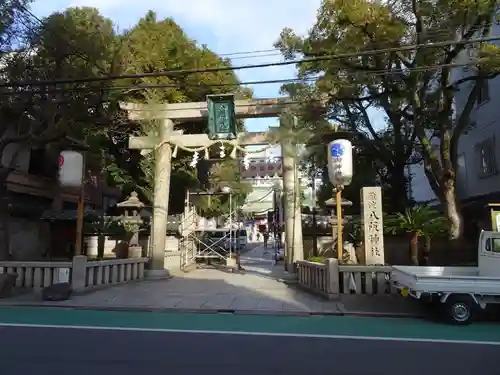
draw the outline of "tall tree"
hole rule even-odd
[[[48,144],[54,146],[47,155],[45,172],[55,178],[57,173],[58,149],[67,137],[82,139],[85,134],[93,134],[107,116],[110,108],[105,97],[106,84],[50,84],[42,85],[35,82],[84,77],[100,76],[105,72],[109,74],[113,73],[113,63],[115,55],[114,42],[115,37],[111,22],[100,15],[97,10],[90,8],[73,8],[61,13],[54,13],[35,28],[29,30],[26,40],[26,45],[8,61],[4,69],[4,76],[7,82],[12,82],[14,86],[2,88],[2,125],[0,129],[0,155],[11,145],[15,151],[9,161],[4,156],[4,164],[0,169],[0,185],[2,197],[7,198],[6,181],[10,173],[15,169],[19,150],[42,147],[46,149]],[[8,214],[7,205],[3,203],[0,214],[3,224],[0,229],[0,236],[7,237]],[[15,86],[16,82],[33,82],[33,85]],[[7,251],[5,245],[1,256],[6,257]],[[8,240],[0,240],[1,244],[9,244]],[[88,158],[89,164],[92,164],[92,158]]]
[[[375,2],[366,0],[347,1],[335,0],[324,0],[319,10],[316,23],[305,38],[298,37],[289,29],[284,29],[278,44],[288,59],[299,53],[310,58],[337,54],[337,58],[325,58],[299,65],[299,75],[304,78],[317,77],[316,91],[328,100],[329,108],[335,114],[359,113],[372,138],[376,140],[379,136],[373,127],[369,127],[370,119],[365,116],[368,105],[381,111],[386,116],[391,137],[390,144],[379,143],[380,155],[387,155],[386,169],[393,168],[391,174],[403,182],[404,166],[416,150],[423,159],[425,170],[431,186],[443,205],[445,213],[451,224],[450,238],[455,239],[461,236],[463,227],[455,190],[458,140],[470,123],[469,118],[484,81],[497,75],[498,47],[486,42],[470,44],[471,40],[489,34],[493,17],[498,5],[497,0],[446,0],[432,1],[424,0]],[[452,72],[457,59],[470,46],[478,52],[470,77],[455,82]],[[466,104],[454,113],[454,89],[466,89],[471,80],[474,84]]]
[[[29,23],[28,8],[32,0],[4,0],[0,2],[0,56],[12,50],[13,44],[20,43],[25,30],[27,25]]]
[[[189,69],[222,66],[230,66],[230,61],[221,58],[205,46],[201,46],[187,36],[180,26],[171,19],[158,20],[155,13],[150,11],[131,29],[124,36],[125,58],[124,73],[146,73],[163,71],[173,69]],[[240,98],[249,97],[252,93],[239,87],[239,81],[233,71],[174,75],[166,77],[147,78],[128,80],[121,83],[138,88],[130,90],[122,99],[146,103],[172,103],[206,101],[206,95],[233,92]],[[171,212],[182,212],[184,205],[185,189],[199,187],[198,170],[189,166],[192,155],[180,149],[172,165],[171,186],[182,186],[184,189],[171,189],[170,206]],[[154,157],[150,155],[146,158],[135,160],[138,164],[129,166],[126,172],[138,167],[143,171],[142,175],[131,179],[140,186],[146,197],[151,198],[153,178],[153,169]],[[176,124],[176,128],[184,130],[184,134],[205,133],[206,120]],[[135,130],[142,134],[154,130],[154,124],[145,122]],[[233,168],[230,160],[222,163],[226,171]],[[246,195],[246,189],[237,189],[242,196]],[[140,88],[145,86],[150,88]]]

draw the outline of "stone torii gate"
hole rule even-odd
[[[211,140],[207,134],[184,134],[180,131],[174,130],[174,121],[199,121],[209,116],[208,102],[192,102],[188,103],[162,104],[154,105],[130,103],[120,103],[121,108],[128,111],[129,119],[138,121],[143,120],[156,120],[160,123],[157,135],[153,135],[141,137],[129,137],[129,148],[143,150],[154,150],[156,153],[151,257],[149,270],[151,276],[160,276],[169,272],[164,269],[166,234],[169,199],[172,151],[172,147],[189,148],[207,148],[221,141]],[[283,179],[285,236],[289,261],[293,263],[303,259],[303,252],[300,195],[297,191],[298,182],[297,177],[296,150],[292,140],[281,139]],[[274,117],[279,116],[290,103],[285,99],[260,99],[256,100],[234,100],[234,112],[237,119],[252,118]],[[266,131],[265,132],[238,133],[236,140],[230,141],[233,146],[243,147],[253,145],[265,145],[269,143],[269,135]],[[294,125],[280,120],[280,127],[293,128]]]

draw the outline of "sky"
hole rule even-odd
[[[120,29],[130,28],[149,10],[155,11],[159,18],[172,17],[185,31],[187,35],[201,44],[205,44],[217,54],[230,54],[242,52],[270,50],[284,27],[289,27],[304,35],[314,23],[321,0],[294,1],[284,0],[141,0],[35,0],[31,11],[40,18],[54,12],[72,6],[89,6],[98,8],[103,15],[113,20]],[[284,66],[258,69],[239,70],[238,75],[242,82],[251,81],[286,79],[295,77],[295,66]],[[259,54],[245,55],[235,55],[232,59],[234,65],[243,65],[283,61],[278,52],[264,52]],[[279,96],[280,84],[251,85],[255,98],[271,98]],[[277,119],[248,119],[245,124],[248,131],[264,131],[270,126],[277,125]]]

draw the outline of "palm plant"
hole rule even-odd
[[[425,205],[411,207],[403,213],[398,213],[386,216],[384,220],[384,225],[385,231],[394,234],[401,232],[409,233],[410,237],[410,249],[411,263],[417,267],[419,264],[419,251],[418,253],[419,238],[423,237],[425,241],[424,246],[424,258],[427,262],[430,249],[431,238],[439,234],[444,233],[448,230],[449,226],[448,220],[438,211]]]

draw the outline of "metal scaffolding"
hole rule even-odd
[[[234,212],[232,192],[230,190],[213,192],[207,191],[187,191],[186,203],[180,230],[182,238],[180,247],[181,255],[180,253],[181,270],[186,271],[189,266],[196,264],[202,259],[208,262],[212,259],[217,261],[222,261],[224,265],[234,268],[236,265],[235,256],[237,256],[235,249],[235,241],[233,241],[233,220]],[[224,227],[212,228],[200,226],[200,218],[196,212],[196,208],[192,201],[192,196],[220,196],[223,195],[228,196],[229,210],[229,217]],[[213,235],[220,233],[220,236]]]

